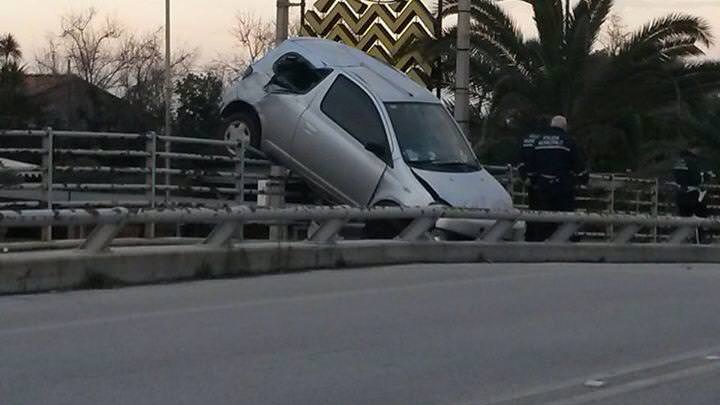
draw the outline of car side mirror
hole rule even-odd
[[[365,149],[372,153],[382,160],[387,162],[386,148],[382,145],[378,143],[372,142],[367,142],[369,143],[365,144]]]

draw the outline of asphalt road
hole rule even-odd
[[[331,271],[100,291],[90,291],[0,298],[0,404],[472,404],[594,404],[720,404],[720,304],[720,265],[487,265],[417,266]]]

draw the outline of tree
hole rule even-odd
[[[6,65],[11,62],[18,62],[22,57],[22,53],[20,49],[19,45],[13,35],[8,33],[4,36],[0,37],[0,55],[3,59],[3,65]]]
[[[617,55],[626,43],[629,38],[629,34],[626,26],[621,16],[617,14],[611,14],[608,20],[602,36],[600,42],[604,51],[611,55]]]
[[[165,61],[162,36],[163,29],[159,29],[154,32],[140,37],[131,36],[126,40],[127,44],[129,62],[121,74],[119,83],[124,99],[150,116],[158,129],[164,124],[164,115],[165,111],[164,100]],[[171,63],[171,68],[174,81],[188,74],[192,67],[196,56],[196,52],[179,49],[174,51]]]
[[[119,22],[111,18],[106,18],[104,22],[97,22],[97,11],[91,8],[84,12],[67,14],[61,18],[60,45],[65,56],[70,62],[74,72],[88,82],[105,90],[112,90],[119,87],[121,74],[131,61],[131,56],[128,42],[123,41],[124,28]]]
[[[177,131],[183,136],[205,138],[213,138],[220,127],[220,108],[223,85],[222,81],[212,73],[205,73],[201,74],[189,73],[178,83],[176,92],[179,100],[177,111]]]
[[[126,32],[119,22],[109,18],[102,22],[98,21],[98,13],[92,8],[85,12],[68,14],[61,18],[61,32],[57,35],[48,37],[46,46],[36,57],[36,64],[38,72],[54,74],[74,73],[93,85],[123,98],[149,117],[158,129],[163,125],[164,109],[164,81],[165,69],[164,46],[161,27],[149,33],[139,35]],[[173,81],[187,74],[193,66],[196,54],[195,50],[175,49],[171,63]]]
[[[275,38],[274,27],[272,23],[252,14],[248,12],[238,12],[235,19],[235,23],[231,31],[231,33],[235,40],[237,45],[244,51],[247,63],[252,63],[265,54],[273,45]]]
[[[600,152],[594,142],[611,128],[629,134],[622,124],[636,117],[675,108],[679,105],[703,99],[708,93],[720,90],[720,62],[692,59],[703,54],[703,48],[713,43],[710,27],[703,19],[689,15],[675,14],[654,20],[629,35],[616,52],[608,52],[598,48],[600,35],[614,5],[614,0],[579,0],[573,6],[560,0],[524,0],[532,5],[538,34],[538,39],[525,39],[514,20],[493,0],[473,0],[472,53],[472,86],[485,96],[483,140],[500,138],[503,133],[512,132],[507,123],[528,123],[538,116],[561,114],[569,117],[573,132],[585,146],[591,156]],[[426,43],[417,43],[414,48],[432,60],[442,55],[450,64],[453,58],[455,30],[450,28],[440,39]],[[445,15],[457,14],[457,3],[451,0],[446,2]]]
[[[25,76],[24,67],[20,65],[22,54],[18,43],[11,34],[7,34],[0,38],[0,56],[2,56],[2,61],[0,61],[0,128],[19,128],[27,126],[33,117],[33,106],[25,92]]]
[[[275,24],[271,21],[265,19],[250,12],[238,12],[235,17],[235,21],[230,33],[234,40],[235,50],[233,54],[219,56],[208,68],[212,70],[226,83],[233,80],[243,73],[247,66],[253,63],[262,57],[275,45]],[[301,29],[299,22],[290,23],[289,32],[290,36],[299,36]]]

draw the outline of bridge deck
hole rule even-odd
[[[347,403],[592,404],[718,403],[720,366],[709,354],[720,353],[719,274],[715,265],[475,265],[426,265],[299,274],[98,291],[0,298],[0,399],[9,404],[69,403],[76,404],[118,403],[194,404],[199,403],[288,404]]]

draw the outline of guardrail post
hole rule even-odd
[[[610,176],[610,188],[609,199],[608,212],[611,214],[615,214],[616,210],[615,203],[616,205],[616,187],[615,176],[614,174]],[[614,225],[610,225],[606,228],[606,232],[608,240],[613,240],[614,236]]]
[[[508,164],[507,166],[508,176],[509,188],[509,192],[511,197],[511,201],[515,202],[515,189],[514,172],[514,168],[512,164]]]
[[[309,239],[312,243],[313,242],[323,243],[331,241],[340,230],[344,227],[348,220],[342,219],[332,219],[334,220],[329,220],[323,223],[317,230]]]
[[[124,208],[115,208],[121,215],[117,222],[97,225],[80,247],[80,251],[86,251],[92,253],[99,253],[107,250],[113,240],[121,231],[127,222],[129,211]]]
[[[483,240],[481,241],[492,243],[500,241],[512,228],[515,222],[510,220],[498,220],[478,239]]]
[[[54,155],[54,134],[52,128],[48,127],[42,140],[42,148],[44,149],[44,153],[42,157],[42,168],[43,178],[42,193],[44,200],[45,198],[47,208],[53,210]],[[50,241],[53,239],[52,230],[52,226],[44,226],[41,231],[41,239],[44,241]]]
[[[285,192],[284,181],[286,173],[286,169],[281,166],[274,165],[270,167],[270,174],[268,179],[258,181],[258,207],[280,208],[285,205],[284,194]],[[279,225],[269,225],[269,240],[285,240],[287,237],[287,226]]]
[[[146,177],[145,181],[148,188],[146,194],[150,207],[155,209],[156,205],[157,169],[157,164],[156,160],[157,156],[157,136],[155,132],[151,132],[146,135],[145,139],[147,156],[146,159]],[[149,223],[145,225],[144,234],[146,238],[155,238],[155,223]]]
[[[421,237],[433,227],[437,221],[437,217],[422,217],[414,220],[401,232],[397,238],[406,241],[415,241]]]
[[[612,242],[615,244],[625,244],[631,241],[634,236],[643,226],[635,224],[627,225],[620,230],[614,238]]]
[[[669,244],[682,244],[686,243],[691,236],[695,237],[697,231],[697,227],[685,226],[681,226],[674,232],[670,236],[667,242]]]
[[[246,190],[245,183],[246,159],[247,147],[245,140],[241,137],[240,141],[234,145],[235,151],[235,179],[236,197],[235,199],[238,204],[244,204],[246,200],[245,195]],[[234,236],[241,240],[244,240],[244,228],[242,223],[236,223],[233,229]]]
[[[658,178],[655,178],[655,182],[653,192],[654,193],[653,198],[653,203],[652,214],[655,218],[659,215],[660,183]],[[653,240],[656,244],[658,241],[658,227],[654,225],[653,230]]]
[[[166,186],[165,193],[165,204],[168,205],[170,201],[171,194],[170,190],[171,182],[171,177],[170,173],[171,165],[171,159],[169,155],[166,155],[165,160],[165,166],[164,185]],[[172,148],[170,139],[164,142],[164,151],[169,154]]]
[[[563,243],[568,241],[575,233],[580,227],[579,223],[572,222],[568,222],[562,224],[558,230],[549,238],[549,242],[556,243]]]
[[[240,221],[230,221],[228,222],[222,223],[215,226],[209,236],[205,240],[203,244],[210,247],[221,247],[228,246],[242,224]]]

